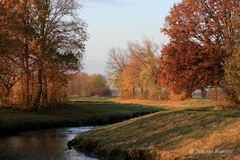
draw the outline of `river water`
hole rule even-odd
[[[70,150],[67,149],[67,142],[72,139],[73,139],[76,134],[87,131],[95,127],[75,127],[73,128],[53,129],[34,131],[29,132],[21,133],[17,135],[8,137],[0,138],[0,159],[5,157],[5,159],[28,160],[98,160],[95,158],[89,157],[79,152],[74,149]]]

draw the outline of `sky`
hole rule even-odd
[[[91,74],[97,73],[101,74],[105,74],[106,68],[105,70],[108,57],[108,50],[114,47],[121,48],[126,48],[126,43],[129,41],[140,41],[146,37],[151,39],[160,44],[163,44],[167,42],[167,37],[160,32],[160,28],[164,27],[164,19],[168,14],[170,10],[174,3],[180,2],[180,0],[77,0],[79,4],[83,5],[83,9],[79,13],[81,17],[85,20],[88,25],[88,32],[90,37],[87,43],[86,50],[84,58],[84,67],[82,71]]]

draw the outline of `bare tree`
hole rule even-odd
[[[129,57],[126,51],[119,49],[118,49],[113,48],[109,50],[109,56],[106,68],[107,72],[107,78],[111,86],[115,87],[119,89],[120,94],[123,93],[123,77],[122,72],[123,74],[124,69],[129,62]]]

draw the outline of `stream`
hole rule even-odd
[[[73,128],[49,129],[45,130],[33,131],[21,133],[14,136],[0,138],[0,158],[5,157],[2,159],[25,160],[98,160],[97,158],[89,157],[78,151],[74,149],[70,150],[67,149],[67,142],[72,139],[79,133],[87,131],[96,127],[75,127]]]

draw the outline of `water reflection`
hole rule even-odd
[[[73,149],[71,150],[67,150],[67,142],[73,138],[76,134],[90,130],[95,127],[74,127],[76,128],[53,129],[37,131],[22,133],[18,135],[5,138],[0,138],[0,157],[11,157],[12,159],[23,160],[79,160],[98,160],[95,158],[88,157],[83,154]]]

